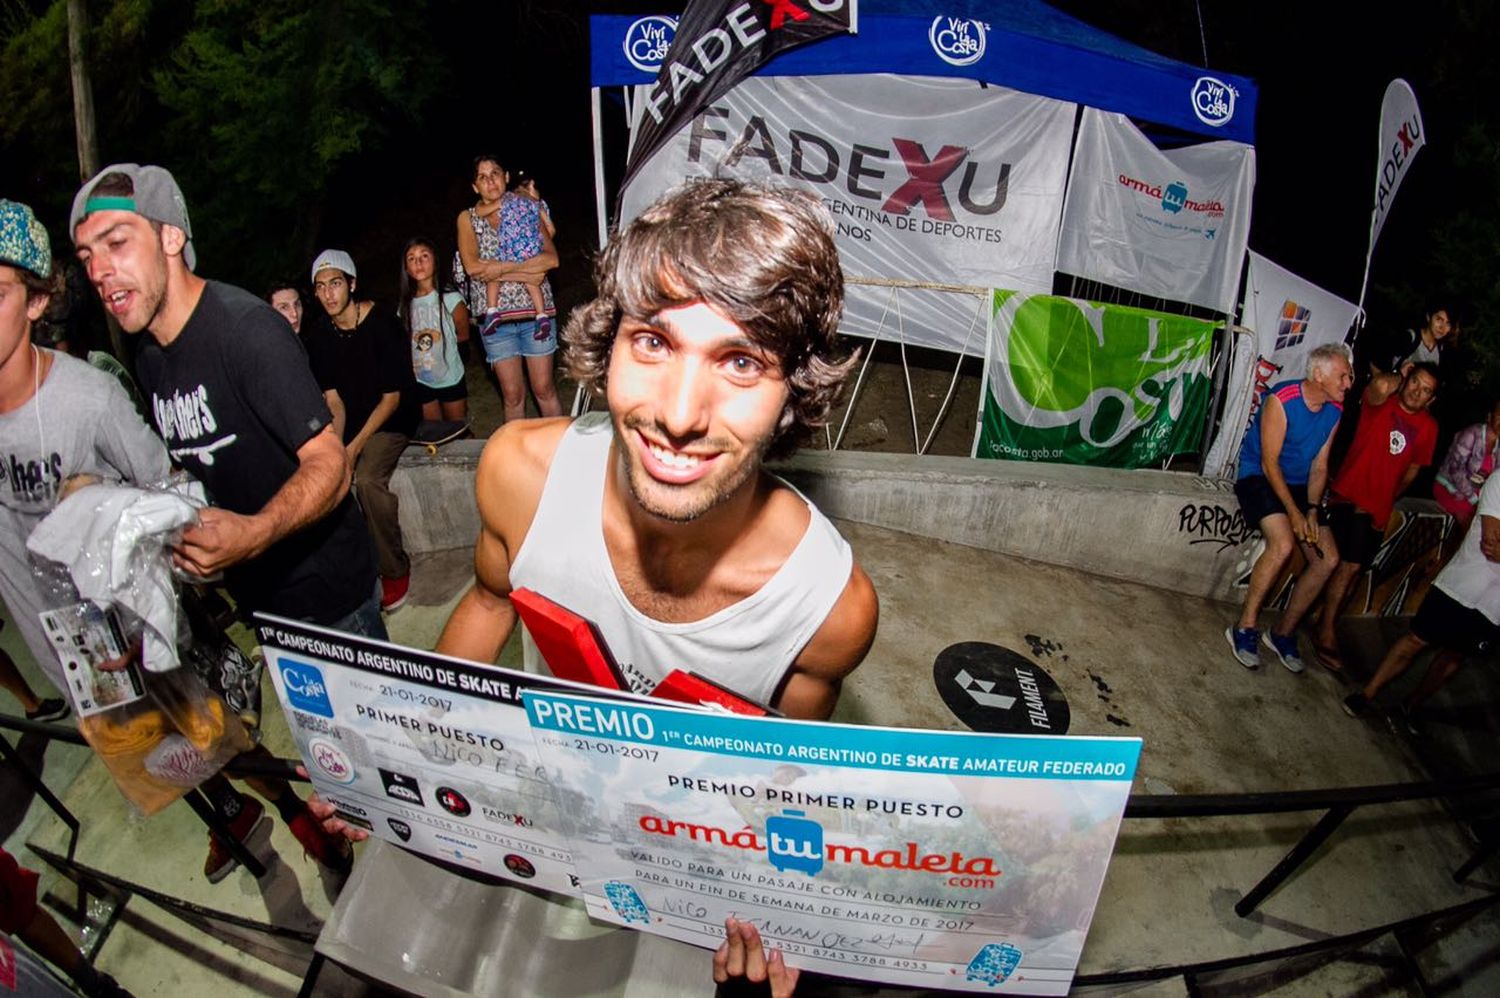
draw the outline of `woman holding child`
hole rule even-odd
[[[484,347],[485,355],[499,382],[506,421],[524,416],[527,380],[542,416],[562,414],[553,376],[553,358],[557,345],[556,310],[546,273],[559,263],[552,241],[550,221],[539,200],[518,191],[506,191],[510,178],[496,156],[485,154],[475,158],[472,185],[480,200],[457,217],[457,241],[462,265],[467,277],[468,306]]]

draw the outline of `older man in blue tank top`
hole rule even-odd
[[[1304,380],[1283,382],[1268,389],[1242,445],[1236,491],[1246,523],[1259,526],[1267,546],[1252,568],[1248,590],[1239,621],[1224,632],[1237,662],[1252,670],[1260,665],[1258,645],[1262,639],[1289,671],[1300,674],[1303,666],[1294,629],[1338,563],[1338,552],[1331,533],[1319,529],[1318,510],[1327,483],[1329,448],[1342,411],[1343,397],[1353,382],[1349,348],[1342,343],[1321,345],[1310,353]],[[1285,612],[1273,629],[1261,635],[1257,628],[1258,612],[1298,543],[1309,561],[1299,576]]]

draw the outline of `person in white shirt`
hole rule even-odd
[[[1492,651],[1500,634],[1500,476],[1491,476],[1480,492],[1476,517],[1455,554],[1435,580],[1412,621],[1410,632],[1392,645],[1363,689],[1343,699],[1343,710],[1352,717],[1366,715],[1379,692],[1408,669],[1416,655],[1432,644],[1439,649],[1422,680],[1398,709],[1409,730],[1417,730],[1411,713],[1440,689],[1458,671],[1466,657]]]

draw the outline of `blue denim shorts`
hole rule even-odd
[[[528,319],[500,324],[494,333],[481,335],[487,363],[492,364],[520,356],[548,356],[556,352],[558,324],[554,317],[549,332],[539,338],[536,319]]]

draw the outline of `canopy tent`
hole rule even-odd
[[[953,192],[974,212],[943,231],[973,232],[969,263],[999,261],[998,249],[1029,248],[1028,269],[1001,266],[1008,277],[976,277],[937,258],[958,246],[958,239],[916,241],[913,225],[880,216],[896,243],[874,248],[885,264],[905,251],[911,270],[870,267],[870,227],[855,224],[895,203],[890,190],[855,189],[857,168],[846,158],[849,176],[819,190],[840,220],[840,245],[852,283],[844,331],[971,354],[987,349],[992,288],[1050,292],[1068,156],[1070,125],[1078,104],[1143,120],[1193,138],[1252,142],[1257,93],[1253,81],[1167,59],[1070,17],[1036,0],[905,0],[862,0],[858,13],[858,34],[827,38],[781,53],[755,71],[761,90],[746,83],[723,101],[690,142],[694,161],[677,174],[755,175],[757,154],[778,174],[788,138],[824,136],[821,147],[859,150],[911,166],[910,148],[920,166],[961,150],[972,191],[959,186],[964,173],[949,167]],[[592,16],[591,69],[595,105],[596,169],[601,243],[607,236],[599,94],[603,87],[627,87],[627,114],[638,120],[649,91],[639,89],[632,108],[629,88],[652,86],[676,29],[674,17]],[[1040,127],[1031,138],[1004,124],[1021,120],[995,113],[1004,92],[1033,96],[1029,118],[1062,127]],[[926,77],[929,111],[914,113],[905,99],[882,104],[903,82],[920,90]],[[901,139],[876,138],[883,107],[888,120],[926,121],[927,134],[915,124],[902,126]],[[636,179],[623,211],[628,218],[651,186]],[[792,78],[862,78],[869,83],[852,94],[828,81]],[[683,163],[689,128],[684,128],[676,164],[658,171],[657,183]],[[731,171],[699,158],[706,147],[728,158]],[[849,126],[845,134],[817,126],[818,113]],[[900,329],[903,320],[924,330],[913,338]],[[868,148],[870,138],[891,144],[887,153]],[[978,87],[945,95],[942,85]],[[900,166],[892,165],[890,186],[900,181]],[[888,320],[897,324],[896,336],[886,334]]]
[[[802,76],[883,73],[964,78],[1120,113],[1198,135],[1253,144],[1257,92],[1254,82],[1242,76],[1210,71],[1164,57],[1091,26],[1035,0],[861,0],[857,34],[827,39],[781,54],[756,71],[757,76]],[[640,45],[650,19],[630,16],[591,15],[591,78],[593,87],[649,85],[657,72],[651,61],[633,57],[652,48]]]

